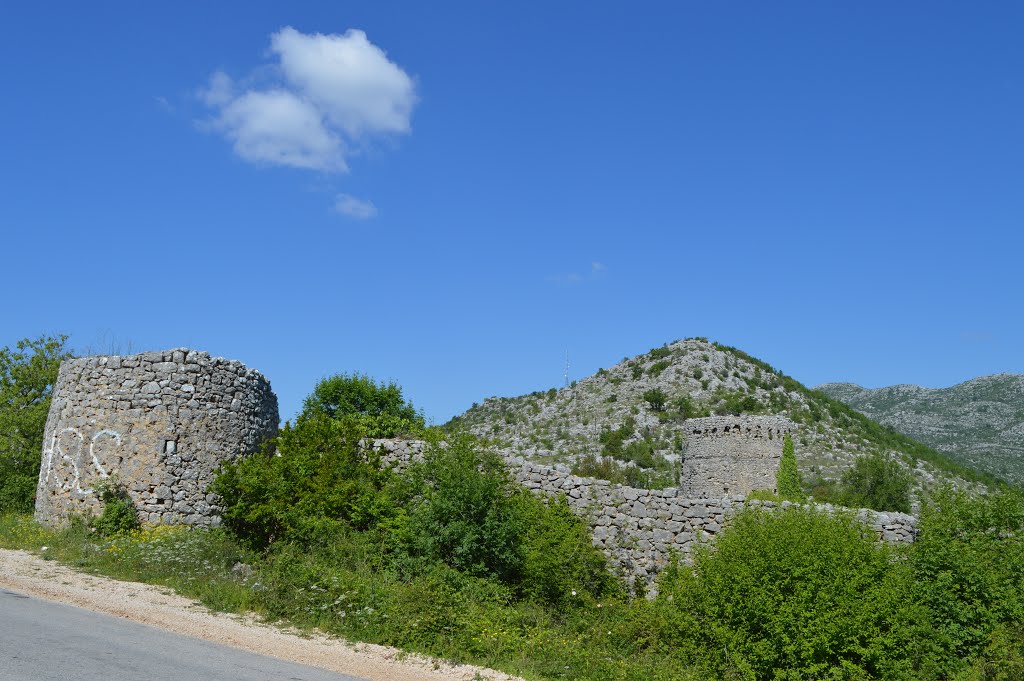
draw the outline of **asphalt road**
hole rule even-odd
[[[47,601],[0,589],[0,681],[366,681],[361,679],[275,659],[180,635],[88,610]]]

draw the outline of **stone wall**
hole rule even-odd
[[[277,399],[264,376],[238,362],[184,349],[125,356],[96,356],[65,361],[61,365],[45,430],[43,454],[37,491],[36,519],[49,524],[62,524],[70,514],[102,511],[94,485],[114,475],[126,487],[143,520],[150,523],[219,524],[217,498],[206,489],[220,463],[255,451],[266,438],[276,434],[278,422]]]
[[[795,424],[782,416],[714,416],[687,420],[684,425],[683,459],[681,485],[684,495],[691,498],[712,498],[739,494],[744,495],[756,490],[777,491],[777,473],[783,445],[783,435],[795,430]]]
[[[715,498],[690,498],[679,488],[648,490],[613,484],[607,481],[573,475],[563,468],[533,463],[506,453],[504,459],[516,481],[535,493],[547,496],[564,494],[571,507],[589,522],[594,542],[610,560],[613,568],[632,584],[640,583],[650,588],[658,571],[667,564],[671,551],[676,550],[685,561],[700,543],[710,541],[720,532],[732,513],[746,506],[774,508],[775,502],[746,501],[744,495],[737,494]],[[860,508],[854,512],[882,540],[895,543],[912,542],[916,534],[917,520],[914,516],[898,513],[882,513]],[[376,440],[372,445],[386,464],[400,467],[422,455],[424,443],[416,441]],[[842,509],[828,505],[815,505],[824,512],[834,512]],[[781,506],[787,507],[791,502],[782,502]]]

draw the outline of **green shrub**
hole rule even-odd
[[[624,594],[621,583],[614,579],[608,570],[605,556],[593,546],[589,528],[571,509],[563,495],[547,502],[525,492],[521,511],[525,517],[526,530],[523,537],[523,554],[522,577],[518,590],[526,597],[555,606],[592,605],[595,599]]]
[[[649,351],[648,354],[651,359],[657,360],[661,360],[667,358],[672,354],[672,350],[667,347],[657,347],[659,348],[654,348]]]
[[[698,550],[692,570],[679,566],[666,570],[661,580],[657,606],[667,622],[658,635],[663,646],[680,651],[710,678],[775,679],[905,678],[930,655],[930,640],[925,633],[925,613],[911,601],[911,585],[904,561],[895,561],[893,549],[878,545],[866,529],[850,517],[794,507],[769,511],[749,509],[739,513],[712,546]]]
[[[632,436],[636,427],[636,419],[632,416],[627,416],[619,427],[615,429],[604,429],[599,435],[599,441],[602,445],[603,454],[607,456],[621,457],[624,441]]]
[[[104,505],[101,515],[91,520],[91,527],[103,536],[109,537],[121,534],[127,534],[140,528],[141,524],[138,516],[138,512],[127,490],[113,477],[100,482],[96,486],[96,491]]]
[[[651,377],[657,377],[667,369],[672,363],[668,360],[659,360],[648,367],[647,372]]]
[[[1013,641],[1020,642],[1024,636],[1024,498],[1018,491],[1004,490],[987,496],[973,497],[947,489],[941,490],[922,508],[918,536],[910,552],[917,600],[929,607],[935,627],[944,638],[944,645],[949,652],[943,671],[950,674],[961,668],[964,660],[977,656],[980,669],[996,664],[992,660],[1005,660],[1006,669],[1021,665],[1021,647],[1012,653]],[[972,678],[998,678],[981,675]]]
[[[572,467],[572,473],[579,476],[590,477],[638,488],[651,489],[662,489],[678,483],[678,468],[673,468],[664,457],[658,457],[656,470],[652,470],[626,465],[608,456],[598,457],[590,453],[579,458]]]
[[[476,576],[492,576],[507,582],[519,582],[522,566],[521,539],[526,530],[524,516],[519,511],[519,495],[499,456],[479,448],[470,435],[450,434],[446,443],[433,443],[425,454],[424,460],[409,467],[406,475],[409,510],[408,548],[411,554],[444,563],[453,568]]]
[[[410,467],[402,477],[408,518],[400,532],[404,550],[412,560],[411,567],[418,572],[440,562],[466,575],[497,580],[522,597],[552,604],[564,603],[575,592],[574,604],[612,592],[618,587],[605,568],[605,559],[592,545],[587,525],[571,511],[565,499],[541,500],[514,483],[499,456],[484,449],[469,435],[457,434],[429,447],[423,461]]]
[[[863,507],[883,511],[910,512],[910,492],[913,478],[896,460],[876,452],[866,456],[857,458],[852,467],[844,471],[842,478],[843,489],[842,500],[844,505],[852,507]]]
[[[364,433],[355,422],[330,418],[320,413],[303,418],[295,427],[286,426],[276,438],[275,446],[238,462],[226,464],[211,486],[211,490],[223,498],[225,509],[223,515],[224,524],[249,547],[262,549],[279,540],[324,541],[343,525],[366,530],[388,514],[392,506],[383,491],[390,477],[389,471],[381,468],[370,454],[359,451],[358,442]]]

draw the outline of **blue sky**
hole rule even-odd
[[[700,335],[739,347],[810,385],[843,379],[871,387],[899,383],[944,386],[994,372],[1024,372],[1021,258],[1024,248],[1024,7],[1018,3],[929,2],[415,3],[49,3],[0,8],[3,159],[0,346],[45,333],[67,332],[75,348],[139,350],[186,346],[241,360],[269,376],[288,419],[319,377],[353,370],[396,381],[432,421],[443,422],[489,395],[513,395],[560,385],[567,351],[574,379],[673,339]]]

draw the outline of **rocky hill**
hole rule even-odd
[[[687,418],[732,414],[776,414],[788,417],[800,427],[795,446],[804,479],[837,480],[856,457],[876,450],[900,459],[925,488],[940,480],[966,485],[993,480],[914,440],[882,426],[826,394],[812,390],[744,352],[700,337],[670,343],[619,363],[561,389],[554,388],[518,397],[490,397],[453,421],[503,448],[533,461],[570,466],[581,474],[650,487],[670,486],[679,481],[679,455],[685,437],[684,422]]]
[[[978,378],[947,388],[933,389],[912,385],[899,385],[876,389],[868,389],[849,383],[833,383],[820,386],[816,389],[845,403],[872,419],[877,421],[947,454],[958,462],[990,473],[1018,485],[1024,484],[1024,374],[998,374]]]

